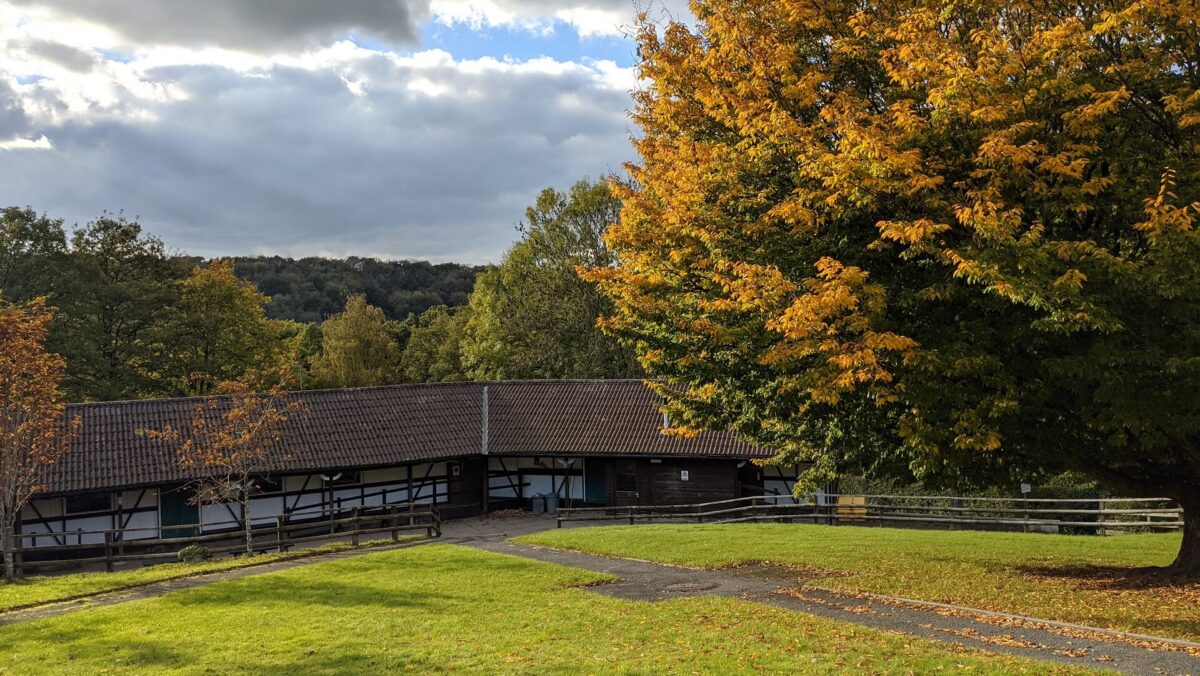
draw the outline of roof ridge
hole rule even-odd
[[[396,383],[385,385],[339,388],[325,388],[289,390],[285,394],[302,394],[302,395],[391,390],[396,389],[484,387],[482,386],[516,384],[532,384],[543,385],[589,383],[648,383],[655,379],[633,378],[571,378],[569,379],[519,379],[476,381],[429,382],[419,383]],[[189,401],[199,402],[230,396],[228,395],[209,394],[211,395],[142,398],[83,402],[68,402],[67,407],[93,407],[147,403],[155,403]]]

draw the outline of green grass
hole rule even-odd
[[[1200,583],[1167,583],[1134,569],[1170,564],[1180,544],[1179,535],[1078,536],[774,524],[732,525],[670,525],[598,527],[549,531],[516,539],[533,544],[699,567],[718,567],[760,561],[816,568],[803,573],[810,583],[843,589],[887,594],[1185,639],[1200,639]]]
[[[60,601],[177,578],[217,572],[348,549],[352,546],[343,542],[319,547],[282,553],[270,553],[251,556],[228,557],[195,564],[165,563],[134,569],[116,571],[112,573],[95,572],[27,577],[13,583],[0,582],[0,612],[8,610]],[[392,544],[389,539],[363,545]]]
[[[0,627],[0,672],[23,673],[356,673],[441,671],[499,673],[744,673],[764,671],[818,673],[870,671],[884,673],[966,670],[979,673],[1045,673],[1066,668],[856,627],[734,599],[701,597],[653,603],[618,600],[577,587],[605,580],[600,574],[450,545],[435,545],[371,554],[183,590],[155,598]]]

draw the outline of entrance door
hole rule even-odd
[[[192,492],[182,488],[167,490],[160,490],[159,496],[160,506],[160,529],[162,538],[188,537],[194,534],[194,530],[190,528],[169,528],[173,526],[181,526],[198,524],[200,515],[198,506],[192,503]]]
[[[638,462],[634,460],[614,460],[614,506],[634,506],[640,504],[640,494],[638,486]]]

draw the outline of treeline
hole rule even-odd
[[[565,193],[547,189],[526,212],[521,238],[499,265],[481,272],[472,288],[477,269],[464,266],[354,259],[330,262],[321,259],[243,258],[207,262],[170,254],[161,240],[145,233],[138,222],[109,213],[69,233],[60,220],[23,208],[5,208],[0,221],[0,301],[21,302],[44,296],[55,313],[48,346],[66,359],[67,371],[62,384],[70,401],[204,395],[225,381],[297,388],[372,386],[389,383],[520,378],[617,377],[639,373],[633,354],[596,330],[596,320],[608,307],[593,287],[578,278],[577,267],[606,266],[614,262],[601,237],[606,226],[617,218],[620,205],[605,183],[582,181]]]
[[[371,305],[381,308],[389,319],[400,320],[439,305],[456,306],[467,304],[476,277],[484,268],[453,263],[434,264],[423,261],[387,261],[369,258],[332,259],[313,257],[295,259],[274,256],[270,257],[237,257],[231,259],[238,276],[251,282],[271,300],[266,313],[272,319],[287,319],[303,322],[319,322],[343,310],[347,297],[362,294]]]

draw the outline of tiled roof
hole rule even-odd
[[[477,455],[483,451],[483,402],[485,385],[488,391],[488,452],[492,454],[549,455],[657,455],[723,457],[766,457],[771,453],[740,442],[728,433],[703,433],[695,439],[679,440],[661,434],[660,399],[640,381],[537,381],[404,385],[370,388],[298,392],[288,395],[301,401],[301,409],[283,424],[279,441],[263,471],[277,474],[383,466]],[[148,438],[141,430],[171,427],[186,430],[199,400],[190,398],[79,404],[70,405],[67,413],[83,422],[68,454],[48,472],[48,490],[55,493],[98,490],[171,483],[195,478],[198,472],[179,468],[175,453],[177,444]]]
[[[740,441],[729,432],[705,432],[692,439],[681,439],[662,434],[664,420],[660,410],[661,398],[638,380],[594,380],[590,381],[527,381],[498,383],[489,385],[489,453],[516,455],[642,455],[728,457],[766,457],[772,454]]]

